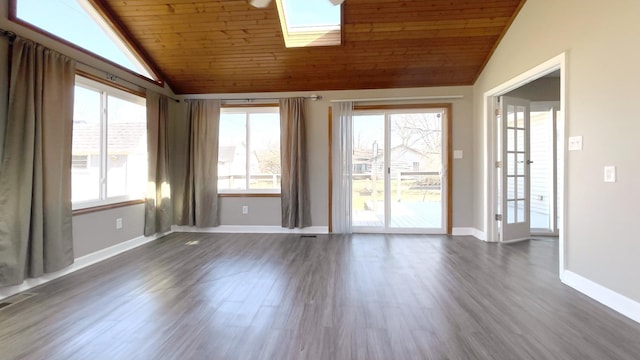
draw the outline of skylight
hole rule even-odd
[[[328,0],[276,0],[277,6],[285,41],[287,47],[326,46],[341,45],[341,6],[335,6]]]
[[[114,31],[86,0],[14,0],[16,4],[16,17],[21,20],[115,63],[134,72],[154,80],[159,80],[152,73],[146,65],[141,62]]]

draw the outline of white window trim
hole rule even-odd
[[[246,153],[245,170],[245,182],[246,189],[218,189],[219,194],[259,195],[266,194],[281,194],[281,188],[276,189],[270,188],[259,189],[253,188],[254,189],[249,188],[250,184],[250,178],[251,174],[250,169],[251,164],[250,161],[251,148],[250,135],[250,114],[257,114],[270,113],[279,114],[279,107],[271,105],[251,107],[244,107],[240,106],[236,107],[229,105],[221,108],[221,114],[245,114],[245,137],[247,149]],[[217,181],[219,181],[219,173]]]
[[[100,148],[101,154],[107,154],[107,142],[102,140],[107,138],[107,133],[106,129],[108,124],[106,120],[107,114],[104,108],[105,100],[107,96],[115,97],[141,105],[146,106],[146,99],[119,89],[82,76],[75,75],[75,86],[80,86],[95,91],[100,92],[102,98],[101,131],[101,141]],[[101,172],[106,168],[107,155],[100,157],[100,199],[96,199],[72,202],[72,211],[101,206],[116,204],[134,200],[144,200],[145,195],[135,196],[126,195],[107,197],[106,193],[107,189],[106,175]]]

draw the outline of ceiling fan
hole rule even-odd
[[[272,0],[248,0],[249,4],[257,8],[264,8],[268,6],[271,1]],[[327,0],[329,1],[334,5],[338,5],[342,4],[345,0]]]

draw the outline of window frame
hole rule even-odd
[[[18,17],[18,0],[9,0],[8,13],[8,20],[14,23],[45,36],[55,41],[89,56],[111,65],[138,78],[159,86],[164,86],[164,83],[156,66],[150,59],[147,53],[134,41],[129,33],[121,23],[111,15],[109,11],[103,8],[100,3],[94,0],[86,0],[95,12],[106,24],[106,28],[102,24],[98,23],[105,31],[115,37],[122,42],[122,46],[129,52],[152,77],[148,77],[89,50],[81,46],[67,40],[44,29],[33,23]]]
[[[218,197],[281,197],[281,186],[276,189],[250,189],[251,172],[250,169],[251,165],[250,160],[251,151],[250,118],[250,114],[271,113],[280,114],[279,104],[250,104],[246,105],[238,104],[224,104],[221,106],[220,117],[224,114],[245,114],[245,141],[247,148],[245,162],[245,183],[246,189],[222,189],[218,188]],[[217,181],[220,181],[220,174],[217,174]],[[220,143],[218,148],[220,150]],[[280,138],[279,145],[280,147]]]
[[[340,13],[340,23],[336,25],[312,26],[291,27],[288,25],[284,2],[289,0],[275,0],[286,49],[287,48],[306,47],[333,46],[338,46],[342,45],[342,39],[343,15],[344,13],[342,4],[338,5]]]
[[[453,143],[452,139],[453,117],[453,103],[435,103],[417,103],[395,104],[355,104],[353,110],[353,115],[358,115],[370,111],[374,112],[399,111],[409,111],[423,109],[445,109],[444,118],[442,141],[446,141],[446,145],[443,148],[446,153],[446,157],[444,161],[446,162],[446,200],[446,213],[445,224],[446,234],[452,234],[453,224]],[[329,131],[328,136],[329,147],[328,156],[329,169],[328,180],[329,186],[327,199],[329,206],[328,205],[329,233],[333,228],[333,191],[334,186],[333,181],[333,169],[331,165],[333,158],[333,153],[332,142],[341,140],[333,137],[332,131]],[[328,112],[328,117],[329,129],[332,129],[333,123],[333,107],[329,107]]]
[[[99,199],[84,200],[72,202],[72,209],[74,213],[93,208],[109,208],[116,207],[123,204],[143,203],[146,194],[142,193],[138,196],[122,195],[109,197],[107,193],[108,183],[106,171],[108,162],[108,98],[113,97],[141,105],[146,108],[146,98],[145,94],[131,90],[126,90],[119,87],[115,87],[103,81],[100,81],[89,75],[80,72],[76,72],[74,87],[78,86],[93,91],[99,92],[101,97],[100,112],[101,116],[100,121],[100,153],[98,154],[99,172]],[[145,174],[144,189],[146,189],[149,175]],[[92,164],[91,156],[87,156],[87,165]],[[148,163],[148,151],[145,151],[147,158]],[[146,129],[146,116],[145,118],[145,128]],[[145,137],[148,132],[145,130]],[[72,171],[71,167],[68,171]],[[73,182],[73,174],[71,178]]]

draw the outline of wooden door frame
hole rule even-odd
[[[446,151],[445,162],[445,178],[446,190],[445,195],[446,209],[444,223],[446,234],[452,235],[452,216],[453,212],[452,203],[452,180],[453,176],[452,165],[453,150],[452,139],[452,103],[423,103],[419,104],[404,104],[382,105],[355,105],[353,111],[372,110],[400,110],[423,109],[444,109],[444,114],[443,139],[445,143],[442,148]],[[333,170],[332,155],[333,137],[332,139],[333,117],[332,106],[328,107],[328,142],[329,146],[328,157],[329,166],[328,177],[328,188],[329,192],[328,201],[328,231],[332,234],[332,212],[333,204],[332,200],[333,184]]]

